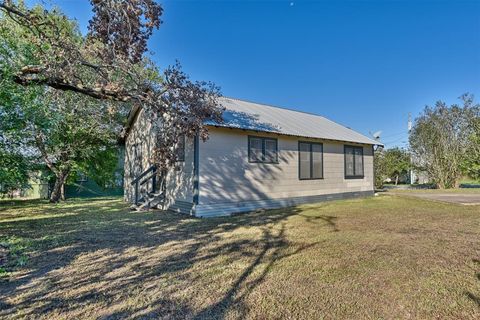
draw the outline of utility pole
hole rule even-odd
[[[408,131],[409,135],[412,129],[412,121],[411,114],[409,111],[408,116]]]

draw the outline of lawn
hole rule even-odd
[[[456,189],[404,189],[397,189],[389,190],[389,192],[402,193],[447,193],[457,194],[456,193],[480,194],[480,188],[458,188]]]
[[[398,318],[433,318],[480,319],[480,207],[452,205],[389,195],[374,198],[324,203],[215,219],[196,219],[165,212],[132,212],[118,199],[72,201],[59,205],[37,202],[0,203],[0,261],[3,265],[3,278],[0,282],[0,317],[64,319],[87,318],[113,319],[118,318],[292,318],[369,318],[373,319]]]

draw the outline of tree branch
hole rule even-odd
[[[59,78],[46,78],[44,79],[24,77],[16,75],[13,79],[15,83],[25,86],[32,85],[46,85],[55,89],[66,91],[70,91],[83,94],[99,100],[109,100],[121,102],[126,102],[135,99],[143,100],[140,96],[136,96],[126,92],[122,90],[111,90],[104,88],[96,88],[84,87],[80,84],[75,84]]]

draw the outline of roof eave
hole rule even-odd
[[[133,106],[128,115],[127,121],[124,127],[124,140],[127,137],[131,129],[132,128],[136,118],[141,109],[141,107],[136,105],[137,106]]]
[[[215,124],[206,124],[206,126],[214,127],[219,128],[224,128],[228,129],[245,131],[258,132],[274,134],[282,136],[286,136],[303,138],[312,139],[317,139],[321,140],[338,142],[347,143],[354,143],[366,145],[370,145],[375,146],[375,145],[385,147],[382,143],[373,141],[367,142],[354,141],[348,140],[334,139],[318,137],[306,136],[289,134],[278,132],[266,130],[256,129],[243,128],[224,125],[219,124],[213,125]]]

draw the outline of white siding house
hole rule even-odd
[[[192,138],[186,140],[184,161],[178,162],[177,167],[168,174],[165,208],[201,217],[224,215],[251,211],[262,208],[275,208],[311,202],[374,195],[373,146],[378,143],[350,129],[317,115],[227,98],[223,98],[222,103],[225,108],[223,123],[208,123],[210,135],[205,143]],[[141,110],[137,110],[130,116],[128,134],[126,138],[125,179],[125,201],[135,202],[134,180],[151,165],[151,157],[153,149],[153,133]]]

